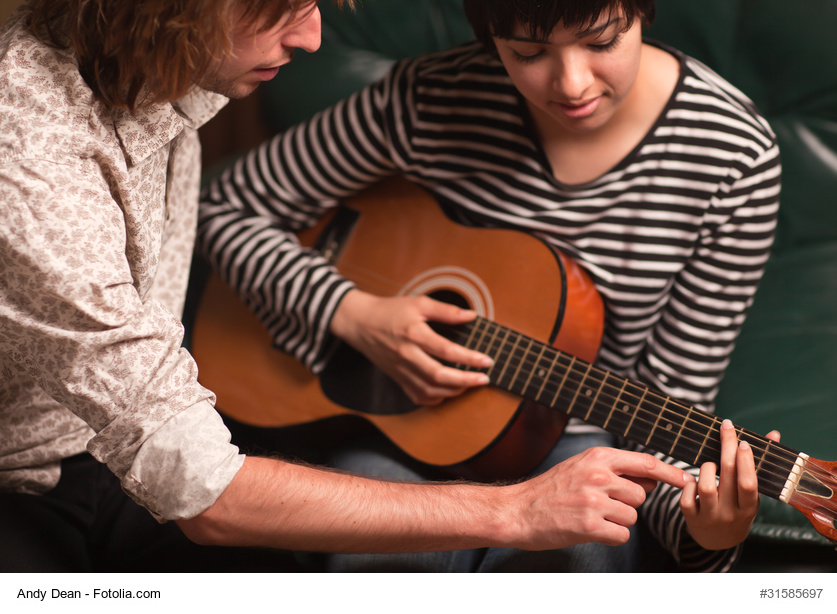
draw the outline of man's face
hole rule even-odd
[[[199,85],[205,89],[233,98],[242,98],[253,92],[260,83],[274,78],[282,65],[290,63],[296,49],[302,49],[308,52],[315,52],[320,46],[321,27],[320,14],[316,4],[312,4],[293,16],[287,15],[275,25],[266,29],[259,29],[252,24],[240,25],[233,30],[232,37],[233,46],[231,54],[213,63],[206,76]]]
[[[625,30],[625,19],[619,14],[604,14],[591,28],[581,31],[564,28],[560,23],[546,40],[532,40],[519,24],[512,39],[494,38],[500,58],[514,84],[534,111],[538,111],[565,131],[576,133],[598,129],[609,123],[632,88],[638,74],[641,52],[641,27],[637,18],[629,30]]]

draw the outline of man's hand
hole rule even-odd
[[[720,478],[716,480],[716,464],[707,462],[701,466],[698,483],[689,483],[683,490],[680,503],[690,534],[703,547],[710,550],[732,548],[746,539],[759,506],[758,483],[752,449],[746,442],[738,443],[733,424],[728,420],[724,420],[720,429],[721,441]],[[766,438],[778,442],[780,438],[779,432],[773,431]]]
[[[481,369],[489,368],[493,363],[487,356],[465,348],[434,332],[428,323],[432,321],[455,325],[474,320],[475,312],[423,297],[379,297],[354,289],[343,298],[331,322],[331,331],[359,351],[401,386],[410,399],[418,405],[432,405],[459,394],[468,388],[487,384],[489,380],[484,373],[468,372],[443,365],[440,360]]]
[[[531,543],[523,546],[532,549],[560,548],[592,541],[614,546],[624,544],[629,538],[629,528],[637,522],[637,509],[660,481],[681,488],[694,481],[693,476],[650,455],[611,448],[591,448],[557,465],[542,475],[514,486],[517,491],[514,495],[529,503],[522,512],[521,520],[532,529]]]

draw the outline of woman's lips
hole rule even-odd
[[[592,114],[598,106],[600,101],[600,96],[578,105],[561,103],[554,103],[564,114],[573,119],[579,119],[584,118]]]

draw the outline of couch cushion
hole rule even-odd
[[[740,337],[718,398],[717,413],[750,430],[764,434],[775,428],[781,432],[783,443],[812,457],[828,461],[837,460],[837,304],[837,245],[814,245],[783,252],[772,259]],[[755,535],[770,539],[826,542],[799,511],[776,500],[764,498],[753,529]]]

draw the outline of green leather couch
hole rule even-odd
[[[827,0],[658,0],[658,17],[647,35],[675,46],[701,60],[746,92],[769,119],[781,142],[784,173],[780,223],[774,251],[754,307],[743,330],[718,399],[717,413],[757,433],[780,429],[785,444],[821,460],[837,460],[837,52],[835,48],[837,2]],[[329,2],[322,3],[323,45],[316,54],[298,53],[293,63],[261,91],[266,123],[276,132],[314,113],[382,75],[396,59],[449,47],[472,37],[458,0],[364,0],[354,13],[338,10]],[[764,498],[739,571],[837,570],[837,550],[814,531],[800,512],[780,502]]]

